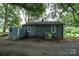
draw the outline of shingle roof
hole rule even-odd
[[[52,25],[63,25],[65,24],[59,21],[50,21],[52,22],[46,21],[48,22],[29,22],[23,25],[49,25],[47,24]]]

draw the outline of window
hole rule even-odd
[[[54,33],[56,32],[56,27],[55,26],[51,26],[51,32]]]
[[[27,28],[27,32],[31,32],[31,26],[28,26]]]

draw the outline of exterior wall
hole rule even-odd
[[[44,27],[46,26],[31,26],[31,32],[28,32],[27,30],[27,35],[30,37],[35,37],[40,36],[40,37],[44,36],[45,32],[50,32],[50,27],[48,26]],[[28,27],[28,26],[27,25],[27,27]]]
[[[24,29],[24,34],[25,38],[28,37],[27,26],[22,26],[22,29]]]
[[[31,26],[31,32],[28,32],[28,36],[31,37],[36,37],[36,36],[40,37],[44,37],[45,35],[45,33],[49,33],[50,32],[51,34],[51,27],[50,25],[46,26],[42,26],[44,25],[40,26]],[[52,37],[53,36],[56,38],[63,38],[63,25],[52,25],[52,26],[56,26],[56,33],[52,33]]]
[[[19,39],[25,37],[25,28],[23,27],[18,28],[14,27],[10,27],[9,30],[9,34],[8,34],[10,39],[13,40],[17,40],[19,37]]]
[[[60,25],[56,27],[56,33],[55,37],[58,38],[63,38],[63,25],[60,26]]]
[[[51,30],[49,26],[31,26],[31,32],[27,32],[27,35],[30,37],[44,37],[45,33],[46,32],[50,32]],[[28,26],[27,25],[27,27],[28,27]]]
[[[27,32],[27,27],[29,26],[24,26],[20,28],[16,28],[17,27],[13,28],[14,27],[9,28],[9,38],[12,39],[20,38],[27,37],[45,37],[45,33],[51,33],[51,29],[51,25],[44,26],[42,25],[40,26],[31,26],[31,32]],[[52,25],[52,26],[56,26],[56,33],[52,33],[52,37],[53,36],[56,38],[63,38],[63,25]],[[17,30],[19,29],[19,31]]]
[[[22,27],[20,28],[19,29],[19,38],[24,38],[25,36],[25,29],[27,28]]]
[[[44,34],[51,31],[50,26],[37,26],[37,36],[44,37],[46,35]]]
[[[12,39],[16,39],[17,37],[17,28],[11,28],[13,27],[9,28],[9,38]]]
[[[26,36],[31,37],[35,37],[36,35],[36,26],[31,26],[31,32],[26,31],[28,32],[26,32]],[[28,26],[27,25],[27,27],[28,27]],[[26,30],[27,30],[27,29],[26,28]]]

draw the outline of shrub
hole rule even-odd
[[[76,37],[76,34],[79,34],[79,27],[65,27],[64,32],[64,37]]]

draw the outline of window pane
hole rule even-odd
[[[31,26],[28,26],[27,28],[27,32],[31,32]]]
[[[54,33],[56,32],[56,27],[54,26],[51,27],[51,32]]]

